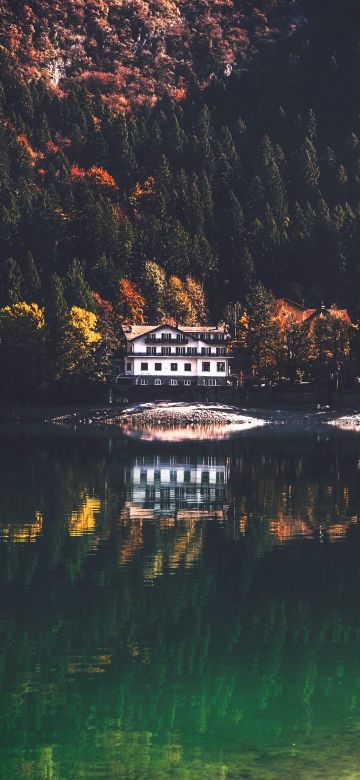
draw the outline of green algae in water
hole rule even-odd
[[[0,593],[1,615],[0,662],[0,777],[62,780],[127,778],[132,780],[250,778],[354,778],[359,776],[360,682],[360,555],[358,440],[356,436],[299,434],[296,438],[265,431],[207,447],[199,442],[185,445],[130,443],[100,435],[48,432],[40,428],[3,434],[0,475]]]

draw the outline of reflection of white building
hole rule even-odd
[[[169,385],[173,386],[182,385],[190,387],[196,385],[211,387],[226,385],[228,379],[230,357],[227,350],[229,339],[229,333],[224,325],[214,326],[176,326],[164,325],[127,326],[123,328],[126,341],[125,372],[117,376],[117,384],[128,382],[143,385]]]
[[[226,461],[217,457],[181,458],[164,458],[156,456],[151,458],[145,456],[136,458],[134,464],[126,473],[126,484],[125,489],[127,498],[126,509],[129,518],[150,517],[176,515],[179,519],[191,516],[195,517],[224,514],[228,473],[228,466]]]

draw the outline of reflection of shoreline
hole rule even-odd
[[[164,427],[156,427],[150,426],[142,428],[134,428],[130,426],[122,426],[121,430],[124,435],[130,438],[144,441],[155,442],[165,442],[200,441],[207,442],[205,441],[225,440],[230,438],[235,434],[258,426],[257,424],[251,425],[233,423],[224,425],[194,425],[183,427],[174,426]]]
[[[126,409],[118,416],[106,421],[110,424],[119,426],[124,435],[148,441],[183,441],[195,439],[205,441],[228,438],[235,433],[264,425],[265,421],[244,414],[241,410],[236,407],[219,404],[159,402],[157,403],[147,403],[135,405]]]

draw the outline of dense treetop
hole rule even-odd
[[[297,3],[284,0],[258,0],[255,5],[248,0],[134,0],[127,2],[120,0],[29,0],[25,3],[0,0],[0,41],[13,52],[27,77],[36,78],[41,74],[52,84],[62,90],[75,83],[82,83],[92,89],[98,87],[114,107],[125,107],[154,102],[155,97],[167,92],[176,97],[183,95],[194,80],[205,86],[213,76],[226,74],[242,66],[259,46],[292,30],[298,18]]]

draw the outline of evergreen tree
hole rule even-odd
[[[306,137],[297,157],[297,177],[299,196],[302,200],[306,200],[315,196],[319,190],[320,171],[316,149],[310,138]]]
[[[26,300],[33,302],[39,302],[41,298],[41,292],[42,288],[41,279],[38,270],[37,270],[33,256],[30,250],[27,251],[23,265],[23,270],[25,293]]]
[[[74,306],[78,306],[84,309],[91,310],[94,308],[94,302],[91,291],[85,279],[83,266],[77,258],[74,258],[70,266],[66,276],[65,283],[66,299],[70,307]]]
[[[91,273],[91,277],[94,289],[103,297],[106,299],[114,300],[117,289],[117,281],[118,275],[113,261],[110,259],[103,253],[92,269]]]
[[[146,319],[148,323],[160,323],[166,319],[166,308],[167,280],[165,272],[158,264],[153,261],[147,261],[145,264],[143,287],[147,304],[146,309]]]
[[[251,372],[256,377],[266,376],[270,377],[274,375],[274,368],[278,362],[279,342],[279,331],[276,319],[276,304],[274,296],[262,284],[258,283],[249,294],[246,301],[246,314],[243,326],[244,334],[243,338]]]
[[[61,279],[57,274],[53,274],[50,281],[45,304],[45,321],[47,333],[47,341],[49,360],[49,378],[53,381],[58,381],[61,377],[67,365],[67,353],[66,336],[68,324],[69,311],[64,292],[64,285]]]
[[[23,278],[19,264],[14,258],[9,258],[4,265],[1,276],[1,298],[4,305],[11,304],[15,304],[20,302],[23,296],[23,291],[24,285]]]
[[[265,199],[276,218],[283,222],[287,214],[288,208],[286,190],[277,162],[274,150],[271,142],[268,136],[265,136],[260,146],[257,157],[256,166],[256,173],[263,186]]]

